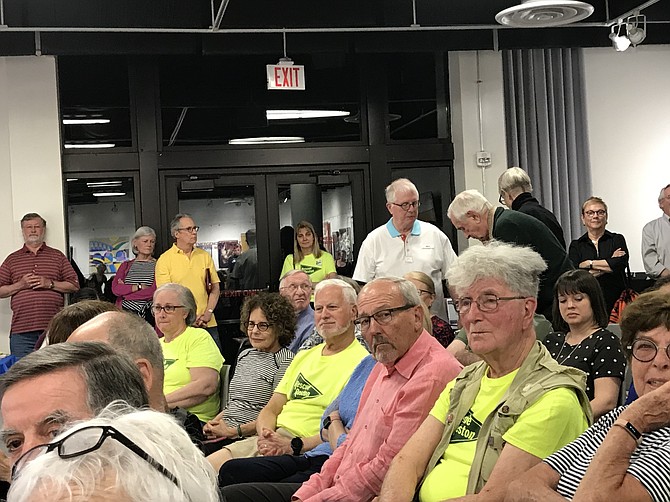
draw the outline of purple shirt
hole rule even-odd
[[[461,364],[425,330],[402,358],[390,370],[378,362],[373,369],[363,390],[355,422],[346,440],[323,466],[320,474],[313,474],[293,496],[305,502],[328,501],[368,501],[378,495],[385,475],[392,460],[424,420],[447,383],[457,376],[462,368]]]

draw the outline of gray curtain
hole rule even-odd
[[[581,49],[525,49],[503,51],[503,71],[505,91],[505,107],[508,162],[527,171],[533,183],[533,194],[542,204],[553,212],[563,227],[567,243],[584,233],[580,217],[582,202],[592,195],[586,114],[582,54]]]

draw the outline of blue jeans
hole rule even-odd
[[[43,330],[35,331],[20,333],[10,333],[10,353],[19,359],[34,351],[36,343],[43,332]]]
[[[208,327],[204,328],[212,337],[220,351],[221,351],[222,347],[221,346],[221,342],[219,336],[218,326],[214,326],[212,327]]]

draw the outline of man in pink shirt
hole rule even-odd
[[[389,277],[372,280],[360,292],[357,303],[358,317],[355,322],[360,328],[377,362],[364,387],[354,424],[346,440],[323,466],[321,472],[313,475],[302,485],[290,483],[280,484],[263,483],[228,486],[225,493],[228,501],[246,500],[263,501],[290,500],[306,502],[329,501],[369,501],[378,495],[385,475],[393,458],[417,429],[448,382],[457,376],[462,368],[459,362],[422,328],[424,313],[415,285],[404,279]]]

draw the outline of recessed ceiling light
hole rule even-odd
[[[100,118],[64,118],[62,122],[65,125],[80,125],[101,124],[105,124],[110,123],[110,119]]]
[[[289,136],[285,137],[277,136],[271,136],[267,137],[238,138],[229,140],[229,144],[234,145],[247,144],[288,143],[304,143],[305,141],[304,137],[293,137]]]
[[[89,188],[98,187],[115,187],[120,186],[122,185],[122,181],[102,181],[100,182],[88,182],[86,183]]]
[[[66,143],[63,148],[70,149],[92,149],[111,148],[115,147],[115,143],[92,143],[88,144],[80,143]]]
[[[76,178],[68,178],[67,177],[66,182],[71,182],[78,181],[78,179]]]
[[[104,197],[121,196],[125,196],[127,192],[97,192],[92,194],[93,196],[98,197]]]
[[[269,120],[305,119],[338,117],[345,117],[350,115],[350,111],[338,110],[300,110],[297,109],[293,110],[266,110],[266,118]]]

